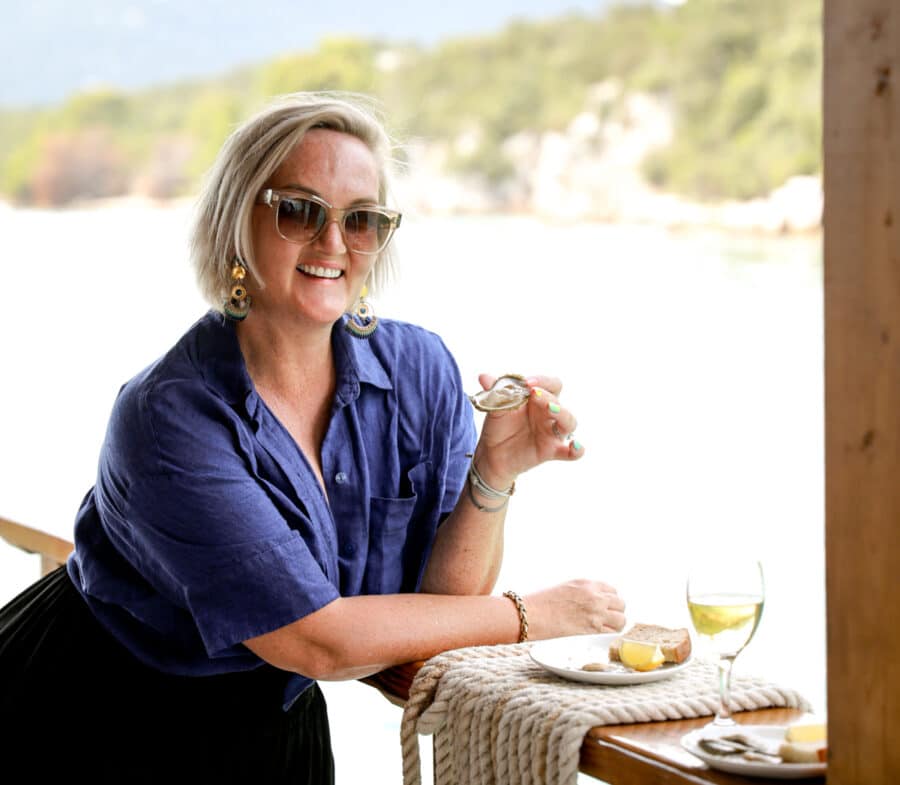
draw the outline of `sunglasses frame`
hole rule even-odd
[[[276,232],[286,241],[302,246],[316,241],[332,221],[337,223],[347,248],[353,253],[372,255],[380,253],[386,248],[400,224],[402,217],[401,213],[381,205],[373,204],[361,204],[342,209],[335,207],[317,195],[300,190],[265,188],[257,196],[256,203],[266,205],[273,210]],[[280,230],[278,202],[293,198],[307,199],[325,209],[326,219],[315,233],[307,240],[301,242],[288,237]],[[377,213],[387,218],[389,222],[389,229],[386,239],[379,248],[371,251],[351,249],[345,229],[345,219],[347,215],[360,210],[366,210]]]

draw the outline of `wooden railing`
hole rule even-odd
[[[40,555],[41,575],[45,575],[60,565],[64,563],[74,547],[72,542],[10,520],[0,517],[0,538],[26,552]]]

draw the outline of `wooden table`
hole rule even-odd
[[[582,772],[613,785],[703,785],[709,783],[720,785],[761,785],[786,782],[767,778],[751,778],[714,771],[681,747],[680,740],[683,735],[708,723],[711,717],[697,719],[596,727],[590,730],[585,737],[581,750],[579,767]],[[392,702],[401,705],[407,698],[412,680],[423,663],[419,662],[395,667],[364,680],[368,684],[377,688]],[[773,708],[734,714],[737,723],[783,725],[804,715],[796,709]],[[790,780],[798,785],[822,785],[824,779],[820,777]]]

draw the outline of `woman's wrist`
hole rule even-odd
[[[467,481],[468,494],[472,503],[479,511],[493,513],[504,509],[515,490],[515,481],[508,488],[502,489],[495,488],[484,481],[480,474],[474,461],[470,465]],[[475,494],[484,499],[491,500],[489,504],[481,504]]]
[[[478,478],[487,486],[492,489],[502,492],[514,488],[518,475],[517,473],[511,473],[496,468],[488,458],[485,452],[476,451],[471,461],[470,469],[474,469]]]
[[[522,643],[528,641],[529,637],[529,623],[526,606],[522,597],[513,591],[506,591],[502,595],[509,599],[515,606],[518,615],[519,623],[518,643]]]
[[[486,481],[480,472],[478,466],[474,460],[470,463],[469,475],[469,479],[473,489],[479,492],[483,496],[494,499],[508,498],[513,495],[515,488],[515,480],[506,486],[496,486]]]

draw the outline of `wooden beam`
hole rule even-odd
[[[900,600],[900,276],[900,7],[895,0],[824,0],[824,180],[826,539],[829,742],[828,785],[893,783],[900,774],[900,625],[896,624]]]
[[[41,554],[41,574],[46,574],[65,562],[69,554],[74,549],[73,543],[42,531],[0,517],[0,537],[12,545],[30,553]]]

